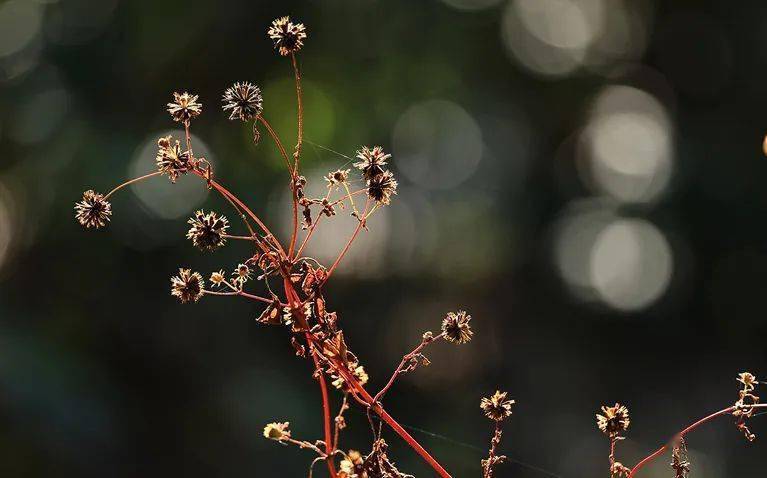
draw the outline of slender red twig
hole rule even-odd
[[[359,222],[352,235],[334,262],[328,271],[326,278],[327,281],[338,266],[341,261],[348,251],[350,247],[358,235],[360,231],[365,224],[365,217],[370,203],[370,199],[367,200],[362,216],[363,217],[358,218]]]
[[[337,476],[333,459],[334,445],[332,436],[331,419],[330,407],[327,384],[324,374],[321,369],[317,356],[313,352],[312,356],[314,361],[315,367],[318,372],[323,406],[323,420],[325,443],[326,461],[331,478],[335,478]]]

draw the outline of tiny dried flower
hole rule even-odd
[[[190,168],[190,156],[188,152],[182,151],[179,140],[172,141],[172,136],[158,138],[158,151],[156,157],[156,164],[158,171],[168,176],[171,181],[175,183],[179,176],[186,173]]]
[[[186,237],[191,240],[195,246],[204,251],[213,251],[224,245],[226,241],[224,237],[229,226],[228,219],[224,216],[220,216],[216,213],[212,211],[206,214],[202,210],[198,210],[193,217],[187,221],[191,226]]]
[[[597,425],[600,430],[607,435],[613,437],[625,432],[628,428],[630,424],[629,410],[625,407],[617,402],[613,407],[601,406],[602,414],[596,414]]]
[[[278,441],[282,440],[286,438],[290,438],[291,434],[289,427],[289,422],[274,422],[266,425],[264,428],[263,434],[265,438]]]
[[[331,172],[326,175],[324,179],[328,183],[328,187],[339,186],[347,181],[350,170],[348,169],[343,170],[339,168],[338,170]]]
[[[211,273],[210,280],[211,282],[213,287],[219,287],[224,283],[226,279],[225,280],[224,270],[220,270],[216,272]]]
[[[248,265],[242,262],[232,273],[233,281],[241,286],[245,283],[252,278],[252,271]]]
[[[346,456],[340,463],[340,473],[343,473],[342,477],[346,478],[357,477],[363,477],[364,469],[364,459],[361,453],[355,450],[349,450],[349,452]]]
[[[279,51],[280,55],[285,56],[289,55],[298,51],[302,48],[303,42],[307,37],[305,26],[301,23],[292,23],[289,17],[285,16],[274,20],[267,32],[269,37],[273,40],[275,48]]]
[[[743,372],[738,375],[737,381],[743,384],[745,392],[749,392],[755,390],[755,385],[758,385],[759,383],[754,375],[748,372]]]
[[[611,478],[626,478],[630,473],[630,469],[621,463],[616,461],[610,467],[610,474]]]
[[[392,195],[397,194],[396,191],[398,184],[393,175],[390,171],[386,171],[378,175],[367,181],[367,192],[369,197],[374,200],[380,205],[386,205],[390,204],[390,199]]]
[[[112,214],[111,203],[105,199],[103,194],[94,192],[93,190],[88,190],[83,193],[83,197],[82,201],[76,203],[74,207],[76,213],[75,216],[78,222],[83,226],[87,228],[100,228],[105,226],[110,220]]]
[[[507,392],[496,391],[491,397],[485,397],[481,399],[480,407],[483,411],[486,417],[497,422],[504,420],[511,416],[512,412],[511,408],[515,401],[507,399]]]
[[[364,368],[364,366],[350,363],[348,366],[349,370],[352,374],[358,381],[362,386],[368,383],[369,377]],[[345,380],[341,375],[337,375],[333,374],[332,378],[333,378],[332,384],[335,388],[339,389],[343,388],[345,384]]]
[[[356,157],[361,160],[353,164],[358,169],[362,171],[363,177],[364,179],[368,180],[372,179],[385,171],[384,167],[391,156],[390,154],[386,154],[381,146],[375,146],[371,149],[367,146],[362,146],[364,147],[356,152]]]
[[[223,98],[223,111],[230,111],[229,119],[232,120],[238,119],[242,121],[249,121],[260,115],[263,109],[263,100],[260,88],[248,82],[239,82],[226,89]]]
[[[186,92],[182,94],[175,92],[173,94],[174,99],[173,102],[167,104],[167,110],[171,115],[174,121],[187,123],[192,119],[198,116],[202,111],[202,105],[198,101],[198,95],[193,95]]]
[[[456,312],[449,312],[443,320],[441,328],[444,337],[447,341],[458,344],[463,344],[468,342],[472,339],[473,333],[470,326],[471,316],[464,311],[460,311]]]
[[[182,303],[197,302],[203,295],[204,281],[201,275],[197,272],[193,272],[189,269],[179,268],[179,275],[171,277],[171,294],[179,299]]]

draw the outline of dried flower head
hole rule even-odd
[[[82,201],[76,203],[74,207],[76,213],[75,216],[78,222],[83,226],[87,228],[100,228],[105,226],[110,220],[112,214],[111,203],[105,199],[103,194],[97,193],[92,190],[88,190],[83,193],[83,197]]]
[[[302,48],[303,42],[307,37],[305,26],[301,23],[292,23],[289,17],[285,16],[274,20],[267,32],[269,37],[273,40],[275,48],[279,51],[280,55],[285,56],[289,55],[298,51]]]
[[[470,326],[471,316],[464,311],[459,311],[457,312],[449,312],[443,320],[441,327],[445,340],[458,344],[463,344],[468,342],[472,339],[473,333]]]
[[[180,268],[177,276],[171,277],[171,294],[179,299],[182,303],[197,302],[203,295],[204,281],[201,275],[197,272],[193,272],[189,269]]]
[[[216,272],[211,273],[210,280],[211,282],[213,287],[219,287],[224,283],[226,279],[223,270],[220,270]]]
[[[180,143],[178,140],[173,141],[171,136],[158,138],[158,151],[156,157],[156,164],[158,171],[168,176],[171,181],[175,183],[179,176],[186,173],[190,168],[190,156],[188,152],[182,151]]]
[[[291,434],[289,427],[289,422],[274,422],[266,425],[264,428],[263,434],[265,438],[278,441],[282,440],[286,438],[290,438]]]
[[[252,271],[250,267],[245,263],[241,263],[232,273],[233,281],[241,285],[242,285],[250,279],[252,278]]]
[[[627,478],[630,473],[630,469],[621,463],[616,461],[610,466],[610,478]]]
[[[263,100],[260,88],[248,82],[238,83],[226,89],[223,98],[223,111],[230,111],[229,120],[239,119],[243,121],[249,121],[256,118],[262,112],[263,106]]]
[[[755,385],[758,385],[759,383],[754,375],[748,372],[743,372],[738,375],[737,381],[744,385],[744,391],[749,392],[755,390]]]
[[[174,121],[187,123],[199,115],[202,111],[202,105],[198,101],[198,95],[193,95],[186,92],[182,94],[175,92],[173,94],[173,102],[167,104],[167,110],[171,115]]]
[[[484,397],[481,401],[480,406],[487,418],[498,422],[506,419],[511,416],[512,412],[511,408],[515,401],[507,399],[507,392],[496,391],[491,397]]]
[[[362,171],[364,179],[369,180],[381,174],[385,171],[384,167],[391,156],[390,154],[386,154],[381,146],[375,146],[371,149],[366,146],[362,146],[364,147],[356,152],[356,157],[361,160],[353,164],[358,169]]]
[[[212,211],[206,214],[202,210],[198,210],[188,222],[191,226],[186,237],[192,241],[195,246],[204,251],[213,251],[224,245],[226,241],[224,237],[229,226],[228,219],[224,216],[220,216],[216,213]]]
[[[616,403],[613,407],[601,406],[602,414],[596,414],[597,424],[598,428],[604,433],[612,437],[616,436],[626,431],[630,424],[629,412],[626,406]]]
[[[367,181],[367,192],[369,197],[374,200],[380,205],[386,205],[390,204],[390,199],[392,195],[397,193],[396,191],[398,184],[390,171],[386,171]]]
[[[361,453],[355,450],[350,450],[348,454],[346,454],[344,459],[340,463],[340,471],[339,476],[342,478],[361,478],[365,476],[364,463],[364,459]]]
[[[338,170],[331,172],[326,175],[324,179],[328,183],[328,187],[338,186],[344,183],[348,180],[348,176],[350,171],[349,169],[338,169]]]

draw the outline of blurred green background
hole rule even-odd
[[[115,196],[113,223],[103,231],[87,232],[74,221],[72,207],[86,188],[106,191],[124,179],[152,170],[155,140],[175,128],[164,108],[174,90],[198,93],[205,110],[193,126],[196,148],[214,164],[217,176],[283,232],[289,215],[284,172],[270,140],[253,145],[248,125],[229,121],[219,107],[222,91],[235,81],[252,81],[264,88],[265,115],[292,145],[295,109],[290,64],[276,54],[264,32],[273,18],[287,14],[307,25],[309,37],[299,58],[306,82],[306,145],[303,162],[313,195],[322,190],[321,175],[342,165],[362,144],[381,144],[390,152],[401,190],[391,206],[377,214],[326,292],[376,390],[426,329],[436,330],[445,311],[466,308],[474,317],[475,340],[466,346],[437,345],[428,353],[434,365],[404,377],[386,398],[386,405],[413,433],[456,477],[475,476],[492,428],[478,408],[479,398],[501,387],[518,401],[502,447],[510,457],[567,478],[606,476],[608,441],[596,429],[594,415],[601,404],[626,403],[634,419],[618,459],[632,464],[693,419],[735,402],[737,371],[765,374],[767,162],[761,153],[767,88],[767,3],[756,1],[485,0],[272,2],[223,0],[218,2],[83,0],[11,0],[0,3],[0,474],[11,477],[304,476],[312,455],[262,439],[262,426],[273,420],[290,420],[296,437],[321,437],[319,393],[308,363],[294,357],[284,330],[257,325],[258,306],[238,299],[209,297],[194,306],[181,305],[168,294],[168,278],[182,265],[208,273],[234,267],[249,251],[233,243],[215,254],[200,254],[184,238],[187,217],[200,206],[234,215],[192,178],[142,183]],[[764,467],[764,441],[748,445],[727,418],[697,433],[689,440],[695,477],[759,476]],[[318,236],[311,253],[325,261],[336,254],[354,224],[342,213]],[[364,414],[353,409],[341,446],[367,450],[370,436]],[[385,433],[399,467],[422,478],[432,473],[389,432]],[[514,461],[498,469],[499,476],[544,477],[547,473]],[[665,457],[646,476],[672,476]]]

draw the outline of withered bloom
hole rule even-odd
[[[273,40],[274,46],[283,57],[299,51],[303,47],[303,42],[307,37],[305,26],[301,23],[292,23],[289,17],[285,16],[274,20],[267,32],[269,37]]]
[[[220,270],[211,274],[210,279],[211,282],[214,287],[220,287],[225,281],[224,270]]]
[[[468,342],[472,339],[473,333],[470,326],[471,316],[464,311],[459,311],[457,312],[449,312],[443,320],[441,327],[445,340],[458,344],[463,344]]]
[[[87,228],[100,228],[105,226],[110,220],[112,214],[111,203],[105,199],[103,194],[97,193],[92,190],[84,191],[82,201],[76,203],[74,207],[76,213],[75,216],[78,222],[83,226]]]
[[[186,92],[182,94],[176,92],[172,93],[174,98],[173,102],[167,104],[167,110],[171,115],[174,121],[179,122],[187,123],[192,119],[198,116],[202,111],[202,105],[198,101],[198,95],[192,95]]]
[[[754,375],[749,372],[743,372],[738,375],[737,381],[743,384],[745,391],[749,392],[754,390],[756,385],[760,384],[759,383]]]
[[[223,97],[223,111],[230,111],[229,119],[232,120],[238,119],[244,121],[249,121],[255,118],[262,112],[263,106],[263,100],[260,88],[248,82],[239,82],[225,90]]]
[[[331,172],[326,175],[324,179],[328,183],[328,187],[338,186],[344,183],[348,180],[349,169],[341,170],[343,169],[338,169],[338,170]]]
[[[356,152],[356,157],[361,160],[353,164],[358,169],[362,171],[364,179],[369,180],[381,174],[385,171],[384,167],[391,156],[390,154],[386,154],[381,146],[376,146],[371,149],[365,145],[364,147]]]
[[[282,440],[286,438],[290,438],[291,434],[289,427],[289,422],[275,422],[265,425],[263,434],[265,438],[278,441]]]
[[[389,205],[391,196],[396,193],[396,191],[398,184],[390,171],[386,171],[367,181],[367,192],[369,197],[374,200],[380,205]]]
[[[188,152],[182,151],[180,143],[177,139],[174,143],[171,136],[158,138],[158,151],[156,157],[156,164],[158,171],[168,176],[171,181],[175,183],[179,176],[186,173],[190,168],[190,156]]]
[[[358,477],[364,477],[365,470],[364,469],[364,459],[360,452],[351,449],[348,454],[346,454],[344,459],[340,463],[340,473],[343,473],[345,478]]]
[[[219,216],[213,211],[206,214],[202,210],[198,210],[193,217],[187,221],[191,226],[186,237],[191,240],[195,246],[204,251],[212,251],[217,249],[225,244],[226,240],[224,236],[229,226],[228,219],[224,216]]]
[[[616,403],[613,407],[601,406],[602,414],[596,414],[597,426],[602,432],[611,437],[619,435],[627,430],[630,424],[629,412],[626,406]]]
[[[507,398],[507,392],[496,391],[491,397],[483,397],[480,404],[480,407],[483,411],[486,417],[495,421],[501,421],[506,419],[511,416],[512,412],[511,408],[515,401]]]
[[[179,268],[179,275],[171,277],[171,294],[179,299],[182,303],[197,302],[203,295],[204,281],[201,275],[197,272],[193,272],[189,269]]]

